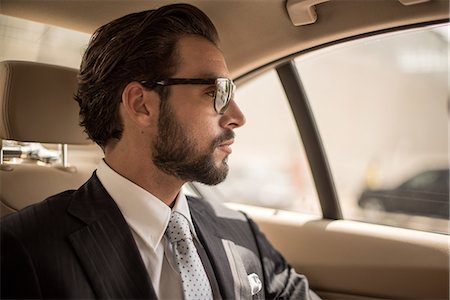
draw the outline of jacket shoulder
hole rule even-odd
[[[34,230],[42,229],[55,222],[64,214],[69,204],[73,194],[77,190],[68,190],[52,196],[40,202],[31,205],[1,218],[0,226],[2,231],[6,230],[18,233],[27,229]]]

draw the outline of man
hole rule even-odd
[[[81,124],[91,139],[102,147],[105,157],[92,177],[76,191],[66,191],[5,218],[1,225],[2,235],[1,298],[38,298],[209,299],[264,299],[275,298],[312,299],[317,296],[310,291],[305,277],[296,273],[270,244],[252,221],[242,214],[202,200],[186,197],[180,189],[188,181],[216,184],[224,180],[228,171],[227,160],[234,138],[234,129],[245,124],[244,116],[233,99],[234,88],[223,55],[219,49],[216,29],[206,15],[192,5],[177,4],[125,16],[101,27],[95,33],[82,60],[76,99],[80,106]]]

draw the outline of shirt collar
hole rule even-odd
[[[171,208],[161,200],[142,188],[116,172],[106,164],[105,160],[101,160],[96,173],[100,181],[120,209],[124,217],[128,224],[134,231],[138,235],[144,240],[144,242],[154,250],[157,248],[163,237],[169,221],[171,212]],[[174,204],[173,210],[178,212],[184,215],[189,223],[190,228],[194,236],[196,236],[192,221],[188,204],[184,194],[181,189]]]

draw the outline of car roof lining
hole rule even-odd
[[[331,41],[327,43],[321,44],[307,49],[303,49],[299,51],[280,58],[276,60],[260,66],[246,73],[242,74],[238,77],[233,80],[239,85],[244,83],[272,68],[281,65],[302,55],[322,49],[336,45],[353,41],[365,38],[369,38],[373,36],[385,34],[406,30],[413,30],[417,28],[422,28],[428,26],[434,26],[448,23],[449,19],[444,19],[427,22],[408,25],[401,26],[379,30],[373,32],[369,32],[343,38],[339,40]]]
[[[333,0],[314,6],[319,19],[313,24],[295,27],[292,23],[287,12],[285,0],[240,1],[234,0],[190,0],[185,2],[194,4],[206,12],[218,29],[221,39],[221,47],[227,59],[232,77],[239,77],[261,66],[299,52],[338,40],[366,33],[413,24],[448,19],[449,13],[449,2],[444,0],[431,1],[414,5],[406,6],[397,1],[387,0],[364,1],[356,0],[337,1]],[[70,1],[26,0],[19,1],[11,0],[2,0],[2,14],[18,17],[89,33],[91,33],[99,26],[122,15],[136,11],[155,8],[169,2],[158,0],[152,2],[136,0],[106,0],[98,1],[86,0]],[[352,17],[348,17],[350,10]]]

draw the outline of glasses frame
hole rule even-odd
[[[153,88],[156,86],[188,85],[210,85],[214,84],[216,87],[216,91],[214,97],[214,105],[215,111],[219,114],[224,114],[228,107],[230,103],[234,98],[234,95],[236,87],[234,83],[231,79],[223,77],[217,78],[170,78],[154,82],[150,87]],[[140,81],[141,84],[148,85],[148,81]]]

